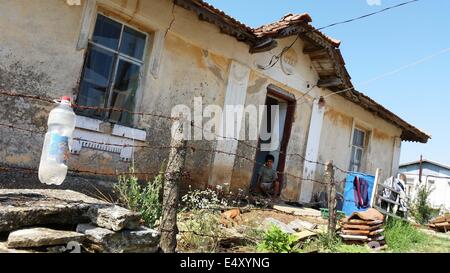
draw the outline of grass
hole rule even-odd
[[[415,247],[419,245],[423,244],[427,242],[427,235],[419,230],[408,223],[400,220],[391,219],[386,223],[384,235],[389,248],[389,252],[400,253],[404,253],[408,252]]]
[[[367,253],[372,253],[372,251],[368,246],[352,245],[340,244],[337,248],[337,253],[354,253],[358,254]]]
[[[383,253],[450,253],[450,236],[442,234],[438,235],[434,235],[428,234],[406,222],[398,220],[389,220],[386,225],[384,233],[388,247],[388,249],[381,252]],[[368,246],[362,245],[347,245],[338,237],[334,239],[330,240],[326,234],[319,234],[317,239],[311,241],[302,248],[315,248],[321,253],[374,253]]]
[[[319,252],[326,253],[335,253],[339,252],[339,247],[343,244],[341,239],[337,236],[334,238],[330,239],[327,233],[320,233],[322,234],[318,234],[317,244]]]
[[[441,234],[437,235],[431,235],[425,234],[426,238],[426,242],[422,243],[423,244],[418,244],[412,247],[409,252],[412,253],[450,253],[450,235]]]

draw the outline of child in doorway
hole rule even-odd
[[[273,155],[270,154],[265,157],[265,164],[261,168],[258,173],[257,185],[258,185],[261,191],[265,194],[270,197],[274,197],[279,194],[279,190],[280,184],[279,184],[277,172],[273,170],[273,166],[275,159]]]

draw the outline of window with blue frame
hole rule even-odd
[[[98,14],[93,34],[89,42],[88,50],[86,56],[77,99],[77,104],[84,107],[79,110],[77,114],[96,118],[124,125],[133,125],[133,115],[128,113],[135,111],[136,101],[136,94],[140,84],[142,69],[144,62],[145,50],[147,45],[148,35],[119,22],[105,16]],[[126,111],[107,111],[95,109],[96,108],[124,109]]]

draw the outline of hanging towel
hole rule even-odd
[[[369,183],[365,179],[361,177],[355,176],[353,184],[354,184],[354,198],[358,209],[365,209],[370,207],[369,190]]]
[[[349,218],[353,213],[367,211],[367,208],[357,208],[360,207],[364,207],[364,203],[369,204],[368,207],[370,209],[372,201],[371,199],[374,188],[375,182],[375,176],[365,174],[361,173],[349,173],[346,178],[343,195],[344,195],[344,201],[342,210]],[[360,192],[365,194],[360,195],[363,200],[362,202],[363,206],[359,206],[360,202],[358,200],[358,194],[355,195],[355,177],[357,177],[360,179],[357,181],[361,181],[361,178],[368,183],[367,195],[363,192],[365,192],[364,186],[365,182],[359,184]]]

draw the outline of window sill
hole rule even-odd
[[[91,118],[83,116],[77,115],[76,118],[76,128],[92,131],[108,134],[134,140],[145,141],[146,139],[146,131],[134,128],[102,121],[102,120]]]
[[[76,128],[72,137],[77,139],[72,142],[71,153],[74,154],[80,154],[82,148],[86,148],[119,154],[123,161],[130,161],[134,151],[134,147],[126,147],[135,145],[135,141],[140,141],[144,142],[146,139],[146,131],[115,124],[114,126],[111,123],[96,119],[77,115],[76,120]]]

